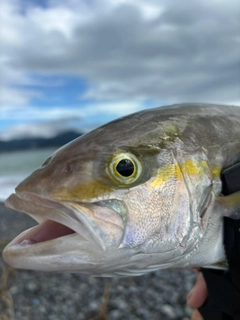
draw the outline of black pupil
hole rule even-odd
[[[128,159],[124,159],[122,160],[117,164],[116,169],[120,175],[125,176],[123,177],[128,177],[132,175],[134,171],[134,164]]]

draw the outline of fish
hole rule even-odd
[[[39,224],[23,232],[8,244],[3,252],[3,258],[11,267],[24,269],[63,272],[79,272],[90,275],[107,277],[118,276],[133,276],[160,269],[169,268],[195,267],[226,268],[226,258],[223,245],[223,216],[239,219],[240,191],[224,197],[222,193],[221,171],[226,168],[240,161],[240,107],[236,106],[193,103],[186,103],[143,110],[112,121],[74,140],[56,151],[35,171],[16,187],[15,191],[6,201],[7,207],[24,212],[36,220]]]

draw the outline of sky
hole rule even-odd
[[[84,132],[115,118],[142,109],[183,102],[198,102],[240,105],[240,5],[238,0],[225,1],[221,0],[181,0],[141,0],[135,1],[113,0],[0,0],[0,141],[27,136],[53,136],[60,131],[72,129]]]

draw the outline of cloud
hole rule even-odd
[[[225,103],[240,102],[240,77],[239,73],[240,57],[239,53],[240,43],[239,32],[240,28],[239,11],[239,4],[237,0],[229,2],[216,0],[188,1],[177,2],[172,0],[159,2],[155,0],[132,2],[122,0],[112,1],[108,0],[100,1],[79,1],[73,0],[49,1],[46,6],[35,6],[30,1],[27,7],[24,1],[13,1],[3,0],[1,6],[3,21],[1,21],[1,38],[3,75],[1,77],[2,105],[25,105],[42,94],[41,89],[29,88],[25,90],[16,86],[20,84],[29,85],[33,80],[31,74],[52,75],[71,75],[87,79],[88,83],[85,93],[79,94],[79,100],[94,100],[100,103],[126,101],[137,102],[149,99],[155,101],[155,105],[186,101],[196,101]],[[106,107],[106,112],[114,108],[114,103],[111,108]]]
[[[70,118],[68,119],[64,119],[45,122],[41,123],[42,122],[35,123],[35,122],[27,124],[18,124],[7,129],[1,132],[0,133],[0,140],[5,141],[13,139],[19,139],[28,137],[29,138],[37,137],[41,137],[45,138],[54,137],[58,134],[64,131],[65,131],[68,126],[69,122],[73,121],[77,121],[76,120],[75,118]]]
[[[2,117],[6,120],[17,120],[24,121],[26,118],[29,122],[33,121],[37,121],[58,120],[66,118],[76,117],[80,117],[82,113],[81,110],[77,110],[76,108],[62,108],[58,107],[50,108],[44,108],[28,106],[19,106],[21,107],[16,106],[18,107],[13,107],[9,109],[9,107],[6,107],[1,109],[1,113]]]
[[[35,107],[31,106],[2,107],[1,112],[1,118],[12,124],[0,129],[0,140],[10,140],[15,138],[36,137],[52,137],[61,132],[68,130],[74,130],[83,133],[87,132],[102,124],[121,116],[135,112],[140,109],[151,106],[140,102],[130,103],[127,101],[122,101],[120,102],[92,103],[85,106],[79,107],[62,108],[61,106],[50,108]]]
[[[126,114],[132,113],[144,107],[144,103],[138,102],[129,103],[128,101],[122,101],[118,102],[103,102],[105,103],[98,102],[94,103],[90,103],[80,108],[77,106],[75,107],[63,108],[60,106],[50,108],[34,107],[30,105],[6,107],[1,107],[1,117],[6,120],[18,120],[23,121],[27,118],[29,122],[34,121],[38,121],[59,120],[67,118],[83,118],[91,116],[97,116],[100,114],[108,113],[117,116],[122,116]]]

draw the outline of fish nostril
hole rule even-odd
[[[41,166],[41,167],[45,167],[46,166],[51,162],[52,158],[52,156],[51,156],[47,158]]]

